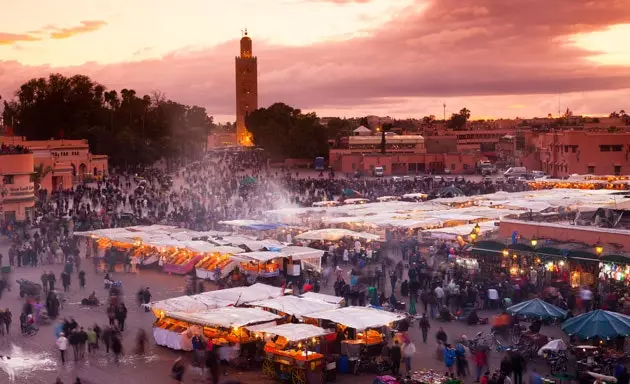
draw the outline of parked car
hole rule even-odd
[[[402,179],[404,181],[411,181],[413,180],[411,176],[403,176]]]
[[[392,181],[397,182],[401,182],[402,180],[402,178],[398,176],[393,176],[392,179]]]
[[[433,177],[433,181],[436,182],[442,182],[443,180],[443,178],[441,176],[437,175]]]
[[[455,182],[460,183],[466,182],[465,181],[465,177],[460,175],[455,177]]]

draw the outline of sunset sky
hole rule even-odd
[[[139,93],[160,90],[175,101],[205,106],[216,121],[234,120],[234,61],[242,28],[248,28],[259,63],[259,106],[266,106],[278,100],[322,116],[361,116],[369,114],[403,117],[442,116],[442,103],[447,103],[447,115],[467,106],[475,117],[541,117],[568,107],[576,113],[598,115],[630,107],[630,0],[192,0],[168,1],[164,0],[59,0],[32,0],[5,4],[0,15],[0,95],[9,99],[23,81],[53,72],[86,74],[110,88],[135,88]]]

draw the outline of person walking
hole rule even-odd
[[[109,326],[112,327],[115,325],[116,313],[116,307],[112,304],[111,303],[107,309],[107,314],[109,322]]]
[[[88,340],[88,335],[85,331],[83,327],[80,327],[80,329],[77,333],[78,342],[79,350],[79,358],[84,360],[85,356],[86,347]]]
[[[430,324],[427,316],[425,312],[419,322],[419,326],[422,333],[423,343],[427,343],[428,332],[430,328]]]
[[[523,372],[525,369],[525,361],[521,354],[517,351],[513,351],[511,358],[511,366],[514,378],[514,384],[522,384],[522,380]]]
[[[180,384],[183,380],[185,370],[185,366],[183,362],[181,357],[178,357],[175,361],[173,367],[172,365],[171,374],[171,378]]]
[[[79,279],[80,286],[80,290],[85,290],[85,282],[86,284],[85,275],[86,275],[84,271],[82,270],[81,270],[78,275]]]
[[[484,348],[477,348],[475,352],[475,360],[477,373],[476,377],[476,381],[479,382],[481,378],[482,372],[484,372],[484,368],[488,368],[488,359],[487,354]]]
[[[118,327],[121,332],[123,332],[127,315],[127,309],[123,302],[116,308],[115,315],[118,325]]]
[[[68,347],[68,339],[66,338],[64,333],[61,333],[59,337],[56,341],[56,345],[58,349],[60,352],[61,360],[62,364],[65,364],[65,354]]]
[[[400,371],[400,366],[402,357],[402,353],[400,345],[398,340],[395,340],[393,345],[390,350],[390,355],[392,363],[392,374],[395,378],[399,375]]]
[[[9,308],[6,308],[3,317],[4,325],[6,328],[6,334],[9,335],[10,331],[10,326],[12,322],[12,314]],[[0,324],[0,327],[2,327],[2,324]]]
[[[446,344],[444,350],[444,359],[445,365],[450,375],[451,374],[452,374],[454,369],[453,367],[455,363],[456,356],[456,352],[454,348],[453,348],[451,344]]]
[[[405,364],[406,371],[408,375],[410,374],[411,370],[411,359],[415,353],[416,352],[416,348],[414,344],[408,339],[406,339],[402,349],[402,352]]]
[[[97,348],[97,335],[93,328],[88,328],[87,333],[86,331],[87,337],[87,341],[88,353],[90,354],[94,352]]]

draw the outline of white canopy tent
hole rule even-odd
[[[337,228],[329,228],[325,229],[322,229],[310,231],[300,234],[294,238],[302,240],[336,241],[346,237],[359,238],[367,240],[378,240],[380,236],[362,232],[357,232],[345,229]]]
[[[302,293],[301,297],[309,299],[312,299],[322,301],[333,304],[341,305],[344,299],[345,298],[341,297],[330,295],[312,292],[307,292],[303,294]]]
[[[231,255],[230,257],[231,259],[243,262],[267,262],[274,259],[279,258],[283,258],[286,256],[280,252],[260,251],[254,252],[243,252]]]
[[[304,324],[302,323],[298,324],[289,323],[285,324],[258,328],[256,331],[279,336],[283,337],[290,342],[295,342],[309,339],[315,337],[319,337],[327,335],[329,332],[322,328],[309,324]]]
[[[193,313],[183,312],[172,312],[167,315],[172,318],[183,321],[200,325],[224,328],[242,327],[247,325],[273,321],[281,317],[270,312],[255,308],[224,307],[212,310]]]
[[[290,315],[301,317],[313,313],[334,309],[338,307],[338,305],[312,299],[301,298],[291,295],[281,296],[273,299],[251,302],[247,304],[251,306],[271,309]]]
[[[227,307],[225,306],[246,304],[250,302],[276,298],[283,295],[283,290],[280,288],[260,283],[256,283],[248,287],[239,287],[207,292],[190,296],[183,296],[155,302],[151,304],[151,308],[156,312],[160,312],[164,314],[169,314],[172,312],[182,312],[193,313],[214,308]]]
[[[364,330],[370,328],[375,328],[390,325],[390,324],[404,319],[403,315],[372,308],[351,306],[311,314],[307,317],[318,319],[327,320],[358,330]]]

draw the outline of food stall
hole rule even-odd
[[[249,306],[256,307],[272,312],[284,317],[288,320],[293,316],[299,319],[310,314],[333,309],[338,308],[339,305],[329,303],[315,299],[300,298],[292,295],[288,295],[271,299],[256,301],[248,303]]]
[[[191,338],[195,335],[203,334],[206,339],[211,339],[214,345],[219,346],[230,343],[237,344],[244,344],[256,342],[256,335],[252,332],[246,330],[243,326],[262,324],[274,325],[279,316],[272,313],[255,308],[244,308],[228,306],[193,313],[172,311],[167,313],[162,312],[153,325],[153,332],[156,344],[179,350],[192,350]]]
[[[383,343],[385,343],[388,330],[396,323],[404,319],[403,315],[372,308],[351,306],[311,314],[306,317],[306,323],[310,319],[316,320],[322,328],[334,328],[336,333],[343,335],[341,343],[338,347],[342,357],[337,365],[339,372],[350,372],[349,362],[357,360],[362,356],[378,356],[381,352]]]
[[[195,266],[195,272],[197,277],[214,281],[224,277],[231,272],[236,263],[231,259],[231,255],[243,252],[241,248],[233,246],[210,246],[212,247],[205,252],[203,258],[198,261]]]
[[[317,350],[322,337],[328,333],[325,329],[309,324],[297,324],[289,323],[285,324],[258,329],[258,333],[264,333],[267,341],[264,347],[266,358],[263,362],[263,374],[270,378],[294,384],[324,384],[324,355]]]
[[[242,271],[246,271],[250,275],[262,277],[272,277],[279,276],[285,255],[281,252],[261,251],[256,251],[252,252],[244,252],[235,254],[230,256],[231,259],[239,263],[239,267]]]

